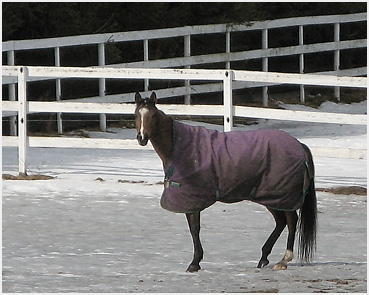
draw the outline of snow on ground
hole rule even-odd
[[[31,174],[43,174],[55,176],[54,180],[40,181],[3,181],[3,292],[366,292],[367,260],[367,223],[367,198],[362,196],[344,196],[318,192],[319,219],[318,248],[313,264],[301,266],[296,258],[285,272],[272,272],[273,264],[281,259],[285,250],[286,232],[281,236],[270,257],[271,265],[262,270],[256,269],[261,247],[274,227],[273,219],[264,207],[250,202],[229,205],[218,203],[202,212],[202,238],[205,254],[201,272],[194,274],[184,273],[192,257],[192,243],[183,214],[175,214],[161,209],[159,202],[163,186],[156,183],[163,180],[162,163],[153,150],[107,150],[32,148],[29,152],[29,170]],[[261,120],[258,125],[239,126],[235,129],[249,130],[267,128],[283,129],[309,145],[366,148],[367,132],[366,126],[357,126],[271,121]],[[358,185],[367,187],[367,160],[324,158],[315,157],[317,187]],[[8,147],[3,147],[3,173],[17,174],[17,149]],[[110,133],[88,132],[91,137],[135,138],[135,130],[113,128]],[[366,102],[347,106],[327,104],[320,109],[327,111],[340,108],[340,112],[366,113]],[[221,126],[202,124],[208,127],[221,129]]]

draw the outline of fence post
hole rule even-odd
[[[10,119],[10,134],[11,136],[15,136],[17,135],[16,116],[11,116]],[[14,50],[11,50],[7,52],[7,64],[10,66],[14,66],[15,64],[15,55]],[[16,83],[11,83],[8,88],[9,98],[10,101],[14,101],[16,100],[15,95],[16,97],[15,84]]]
[[[262,32],[262,49],[267,49],[268,47],[268,29],[263,29]],[[263,89],[263,106],[266,107],[268,106],[268,86],[264,86]],[[267,72],[268,72],[268,57],[263,57],[262,62],[262,71]]]
[[[101,66],[105,66],[105,50],[104,43],[99,43],[98,46],[98,65]],[[105,82],[105,78],[99,78],[99,97],[104,97],[105,95],[106,90],[105,87],[106,87]],[[100,130],[105,132],[107,128],[106,119],[106,114],[100,114]]]
[[[59,78],[57,79],[56,80],[56,101],[60,101],[61,99],[61,79]],[[61,66],[60,59],[60,49],[59,47],[55,47],[54,51],[55,61],[55,65],[56,67],[60,67]],[[57,126],[58,134],[62,134],[63,133],[62,118],[62,113],[57,113]]]
[[[28,147],[27,128],[27,114],[28,110],[27,95],[27,87],[28,67],[20,67],[18,71],[18,100],[19,104],[18,117],[19,124],[18,125],[18,138],[19,142],[18,146],[19,158],[19,175],[27,175],[27,151]]]
[[[231,51],[231,42],[230,31],[226,31],[226,53],[230,53]],[[228,60],[226,63],[226,69],[230,69],[231,68],[230,63],[230,61]],[[229,56],[228,58],[229,59]]]
[[[186,35],[185,37],[184,35],[184,56],[186,57],[190,57],[191,55],[190,35]],[[185,104],[187,105],[191,104],[191,96],[190,94],[186,94],[184,98]],[[188,92],[190,88],[190,80],[185,80],[186,91]],[[190,70],[190,66],[186,66],[185,68]]]
[[[224,73],[223,86],[223,92],[224,100],[223,98],[224,108],[224,130],[225,132],[232,131],[233,125],[233,107],[232,88],[232,84],[234,75],[233,71],[229,70],[231,71],[225,71]]]
[[[304,55],[303,53],[299,55],[299,73],[302,74],[304,73]],[[303,25],[299,26],[299,45],[302,46],[303,46],[304,42],[303,39],[304,41]],[[305,103],[305,89],[303,84],[301,84],[300,87],[300,101],[301,103]]]
[[[148,61],[149,59],[149,41],[150,40],[146,39],[144,41],[144,61]],[[144,91],[149,91],[149,79],[144,79]]]
[[[340,66],[340,50],[335,50],[334,53],[334,71],[336,71],[338,73]],[[340,41],[340,25],[339,23],[335,23],[334,26],[334,41],[337,45]],[[340,101],[340,87],[336,86],[338,87],[334,87],[334,94],[338,101]]]

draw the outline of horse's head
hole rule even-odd
[[[155,120],[158,110],[155,105],[157,100],[155,92],[151,94],[150,98],[146,99],[142,99],[140,94],[137,92],[135,95],[136,108],[135,113],[135,122],[137,133],[137,139],[140,145],[143,146],[147,145],[148,140],[152,137],[155,131],[156,122]]]

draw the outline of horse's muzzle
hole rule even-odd
[[[146,134],[144,134],[143,138],[142,136],[139,132],[137,136],[138,143],[142,146],[146,146],[148,142],[148,135]]]

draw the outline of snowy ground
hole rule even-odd
[[[30,172],[56,176],[54,180],[40,181],[3,181],[3,292],[367,292],[367,198],[362,196],[348,196],[318,193],[319,224],[318,247],[314,263],[302,266],[295,258],[286,271],[278,272],[272,271],[273,264],[281,259],[285,250],[286,232],[282,235],[270,257],[271,265],[262,270],[256,269],[261,247],[274,227],[273,219],[264,207],[250,202],[244,202],[232,205],[218,203],[204,211],[202,215],[202,239],[205,255],[201,271],[195,274],[184,273],[192,257],[192,244],[184,215],[171,213],[160,208],[159,202],[163,186],[155,183],[164,180],[160,160],[153,151],[66,149],[35,148],[30,150]],[[279,128],[287,131],[308,145],[366,148],[366,126],[349,126],[287,123],[274,121],[261,121],[259,125],[243,126],[239,129]],[[367,186],[367,160],[315,158],[317,187],[325,187],[355,185]],[[17,174],[17,149],[5,147],[3,151],[3,173]],[[103,137],[135,138],[135,130],[113,129]],[[347,106],[339,106],[344,112],[357,113],[366,113],[366,102]],[[326,105],[320,109],[328,111],[338,106]],[[102,137],[100,132],[90,132],[90,137]]]

